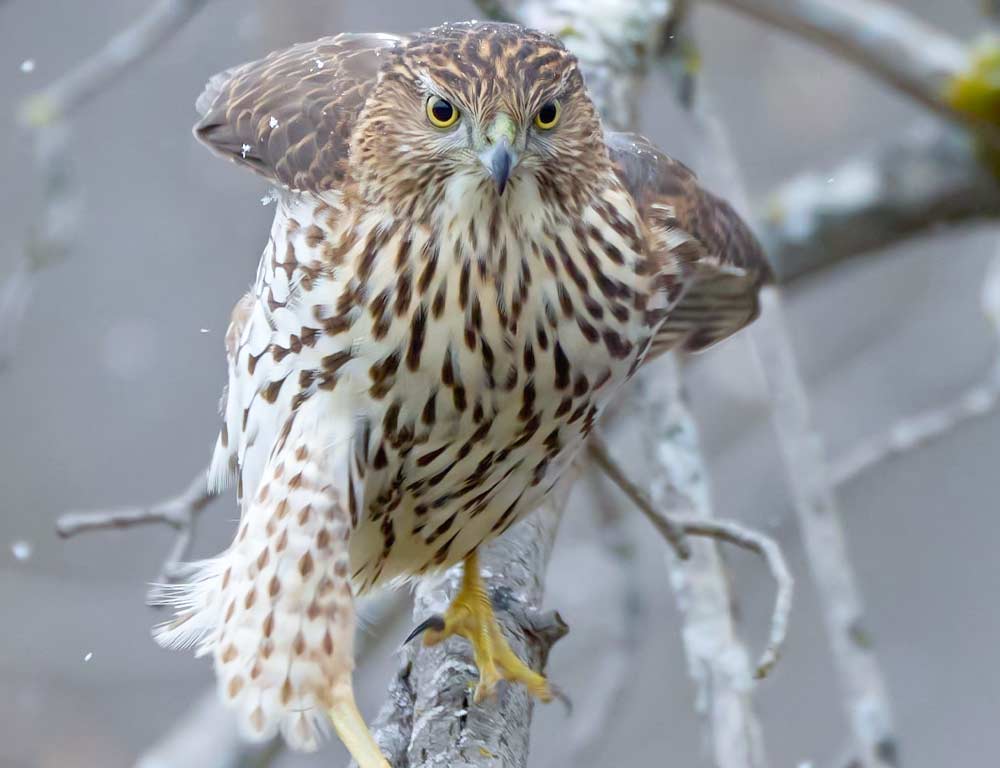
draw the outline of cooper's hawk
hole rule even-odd
[[[445,615],[430,623],[425,642],[460,633],[472,643],[481,675],[476,699],[490,693],[501,678],[522,683],[543,701],[551,697],[548,683],[512,654],[493,615],[476,567],[476,550],[536,507],[571,462],[611,398],[650,355],[672,348],[701,349],[746,325],[758,312],[757,292],[770,273],[754,237],[729,206],[699,187],[693,174],[637,136],[606,132],[588,95],[577,62],[556,38],[512,25],[462,22],[410,36],[342,35],[292,47],[214,77],[199,102],[198,137],[216,152],[280,185],[277,211],[253,289],[236,306],[227,338],[229,385],[210,480],[220,487],[235,477],[242,515],[234,543],[221,556],[200,564],[196,583],[177,589],[178,616],[158,631],[160,642],[213,654],[222,693],[239,712],[245,731],[259,739],[281,731],[293,747],[312,748],[328,716],[362,768],[386,765],[355,707],[352,689],[353,596],[465,562],[463,589]]]

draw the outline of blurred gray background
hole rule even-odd
[[[217,425],[216,406],[225,375],[222,339],[230,308],[252,279],[273,211],[260,204],[263,183],[212,157],[190,136],[194,101],[208,75],[294,41],[342,31],[401,31],[478,15],[467,0],[435,0],[406,4],[377,0],[215,0],[174,40],[86,108],[74,123],[75,163],[86,199],[86,219],[71,259],[42,273],[13,366],[0,380],[0,767],[131,766],[211,682],[209,664],[155,647],[148,630],[161,617],[143,604],[146,582],[155,577],[171,537],[159,528],[101,533],[61,542],[52,529],[64,510],[152,501],[179,491],[208,458]],[[839,490],[845,525],[896,714],[905,764],[911,768],[997,765],[996,726],[1000,712],[999,505],[1000,416],[967,424],[929,447],[883,465]],[[993,354],[991,333],[979,311],[979,285],[998,238],[994,227],[946,233],[843,265],[796,284],[788,292],[791,331],[828,447],[834,456],[894,419],[953,396],[985,372]],[[596,507],[619,500],[584,483],[577,489],[551,565],[547,605],[559,609],[573,629],[552,653],[550,675],[574,700],[577,715],[543,707],[534,721],[532,766],[700,766],[703,745],[659,541],[639,516],[626,509],[640,599],[635,654],[622,704],[577,754],[566,746],[597,698],[602,657],[616,640],[624,575],[602,542]],[[718,514],[767,527],[785,546],[800,584],[788,653],[756,697],[773,766],[826,768],[847,743],[831,660],[796,530],[760,378],[745,341],[738,338],[690,363],[688,387],[701,424]],[[708,89],[731,133],[753,197],[759,204],[776,184],[802,170],[829,165],[896,134],[922,116],[915,108],[856,71],[807,47],[712,8],[698,13]],[[39,197],[29,144],[13,113],[21,99],[74,66],[145,9],[138,0],[13,0],[0,4],[0,275],[12,267]],[[749,556],[728,552],[749,645],[760,648],[773,593],[768,574]],[[645,130],[665,149],[685,159],[692,142],[670,108],[663,80],[654,76],[643,101]],[[406,622],[386,633],[358,676],[362,708],[370,716],[379,703]],[[900,0],[908,8],[964,38],[982,31],[975,0]],[[226,498],[201,520],[196,555],[215,554],[231,537],[236,507]],[[340,765],[336,744],[317,757],[281,757],[281,766]]]

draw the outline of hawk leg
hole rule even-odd
[[[432,617],[411,635],[424,631],[424,645],[433,646],[454,635],[464,637],[472,645],[475,661],[480,673],[480,679],[475,691],[474,699],[477,704],[493,694],[500,680],[524,684],[530,694],[545,702],[552,701],[553,694],[545,677],[531,669],[514,653],[502,632],[480,574],[477,555],[474,551],[464,561],[462,587],[443,616]]]

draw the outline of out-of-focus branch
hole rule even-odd
[[[898,6],[877,0],[713,0],[718,4],[818,45],[836,56],[852,63],[944,118],[972,130],[996,149],[1000,149],[1000,128],[994,122],[956,107],[946,97],[949,86],[971,67],[970,53],[962,43],[915,17]]]
[[[820,172],[810,171],[782,185],[772,194],[759,218],[759,233],[781,283],[785,283],[838,262],[928,232],[941,225],[1000,218],[1000,182],[983,160],[971,135],[944,124],[922,124],[886,146],[859,154],[836,168]]]
[[[820,437],[813,423],[807,391],[796,361],[780,294],[773,286],[762,291],[762,315],[747,332],[773,403],[772,414],[811,571],[822,606],[856,752],[864,768],[892,768],[898,765],[897,741],[885,682],[867,632],[863,628],[863,607],[849,555]],[[727,184],[724,194],[743,215],[748,215],[748,198],[739,168],[723,126],[706,110],[702,115],[711,158],[718,164]]]
[[[1000,251],[997,252],[988,269],[983,285],[981,302],[984,314],[993,327],[996,336],[997,352],[991,370],[982,382],[968,389],[952,401],[900,420],[886,431],[868,438],[831,465],[830,476],[837,484],[846,482],[886,460],[921,447],[943,436],[966,422],[990,414],[1000,406]]]
[[[830,473],[831,481],[839,485],[849,481],[890,459],[925,446],[969,421],[980,418],[995,411],[1000,403],[1000,366],[995,366],[983,382],[968,389],[952,401],[902,419],[884,432],[871,436],[852,449],[844,456],[831,464]]]
[[[757,665],[755,676],[762,679],[777,661],[787,633],[788,619],[792,604],[793,580],[784,557],[777,543],[769,537],[732,521],[712,519],[701,516],[685,516],[666,513],[662,507],[657,507],[646,492],[631,480],[609,451],[602,439],[595,435],[591,439],[588,447],[591,459],[625,493],[672,546],[680,559],[685,560],[690,557],[690,547],[685,537],[705,537],[726,542],[753,552],[763,558],[776,582],[777,590],[768,644]]]
[[[73,163],[68,120],[81,108],[135,68],[136,64],[150,55],[185,25],[210,0],[156,0],[140,19],[114,37],[97,52],[68,73],[25,101],[20,110],[21,123],[32,133],[33,151],[40,181],[40,200],[39,212],[27,235],[21,259],[12,272],[0,279],[0,370],[8,365],[16,347],[20,326],[34,287],[34,275],[38,270],[65,257],[72,248],[81,216],[82,198],[72,173]]]
[[[27,100],[21,111],[22,120],[29,126],[44,126],[67,117],[129,72],[135,64],[148,57],[182,28],[210,0],[156,0],[137,21],[110,39],[104,47],[64,76]]]
[[[74,511],[66,513],[57,520],[56,529],[59,535],[66,538],[85,532],[150,524],[166,524],[176,529],[177,533],[175,540],[163,564],[157,581],[162,583],[175,579],[182,563],[187,557],[192,543],[195,524],[199,514],[217,495],[209,489],[206,472],[201,470],[184,491],[177,495],[149,506],[128,507],[114,510]],[[157,603],[151,598],[151,605]]]

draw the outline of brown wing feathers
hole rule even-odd
[[[773,277],[762,249],[749,227],[730,205],[701,187],[694,173],[681,163],[660,152],[643,137],[631,134],[609,133],[606,138],[609,152],[621,178],[635,199],[649,229],[668,232],[670,241],[677,250],[676,254],[663,253],[662,258],[684,258],[682,277],[689,286],[668,317],[654,341],[653,355],[678,345],[690,351],[703,349],[731,335],[752,321],[759,312],[758,294],[761,286]]]
[[[203,117],[195,127],[195,135],[216,152],[290,189],[316,191],[333,188],[343,180],[346,170],[350,134],[358,114],[377,79],[385,54],[400,45],[404,39],[387,35],[347,34],[296,45],[251,63],[222,72],[211,79],[195,105]]]

